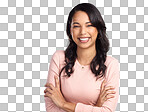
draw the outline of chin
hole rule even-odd
[[[89,45],[81,45],[83,46],[78,46],[79,48],[83,49],[87,49],[91,46]]]

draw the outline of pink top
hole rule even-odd
[[[64,69],[61,75],[61,87],[62,92],[66,101],[71,102],[76,104],[75,112],[114,112],[116,108],[118,100],[119,92],[119,65],[118,60],[110,56],[107,56],[105,64],[107,66],[105,80],[106,78],[106,86],[111,86],[115,87],[116,94],[114,94],[115,97],[108,100],[104,103],[102,107],[93,106],[96,104],[99,95],[100,89],[101,84],[104,79],[105,78],[98,79],[96,82],[96,78],[95,75],[91,72],[90,65],[82,65],[78,62],[77,58],[74,67],[74,71],[69,78],[65,77],[62,77],[62,76],[65,75]],[[51,59],[47,81],[48,83],[52,83],[55,86],[54,74],[55,75],[59,76],[59,74],[64,65],[64,61],[65,57],[64,50],[59,50],[54,53]],[[51,99],[46,97],[45,99],[46,109],[47,112],[67,112],[59,108],[53,103]]]

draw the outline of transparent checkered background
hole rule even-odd
[[[51,57],[56,50],[61,50],[66,49],[67,45],[66,26],[67,19],[69,11],[76,5],[79,3],[88,2],[93,3],[100,11],[105,21],[107,27],[107,31],[108,37],[110,41],[110,51],[107,53],[118,59],[120,63],[120,95],[116,112],[148,112],[148,0],[0,0],[0,111],[5,112],[32,112],[45,112],[45,107],[43,94],[44,86],[46,80]]]

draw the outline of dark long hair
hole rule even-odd
[[[93,26],[97,28],[98,32],[97,38],[96,41],[96,55],[93,59],[90,64],[90,66],[92,73],[94,73],[96,77],[101,78],[103,76],[105,76],[106,65],[104,64],[106,60],[107,53],[109,49],[109,41],[106,35],[106,27],[101,15],[98,9],[93,5],[89,3],[81,3],[76,6],[70,11],[67,22],[66,31],[67,34],[69,39],[69,44],[65,51],[64,50],[65,56],[65,65],[60,72],[60,76],[62,72],[65,68],[66,75],[64,75],[70,77],[73,72],[74,72],[73,67],[75,63],[77,56],[76,49],[77,51],[77,46],[75,42],[73,41],[72,36],[70,31],[72,19],[74,15],[77,11],[82,11],[86,12]]]

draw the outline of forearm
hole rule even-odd
[[[68,112],[75,112],[75,110],[76,104],[68,102],[65,102],[62,108],[64,110]]]

